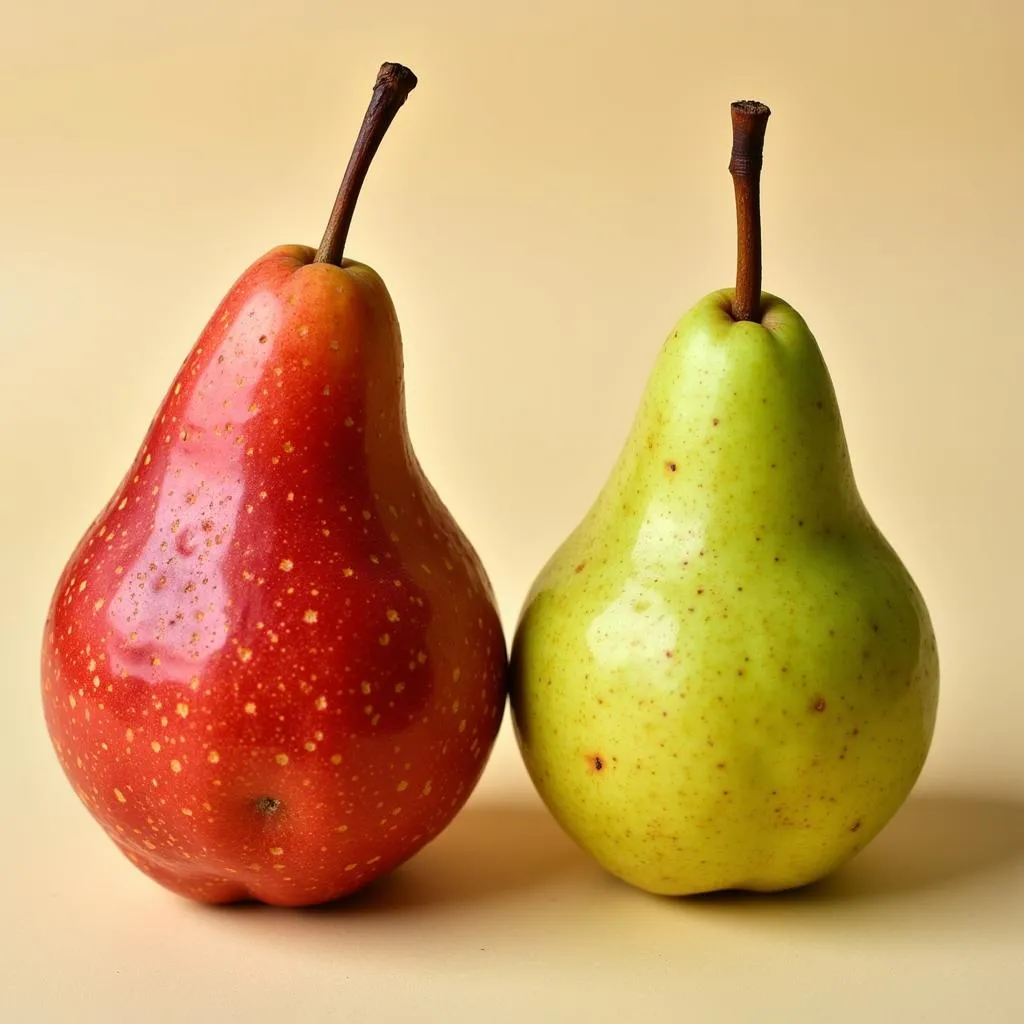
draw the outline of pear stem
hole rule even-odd
[[[331,215],[314,261],[342,266],[345,245],[355,206],[369,167],[388,129],[408,95],[417,84],[417,78],[411,70],[400,64],[384,63],[379,70],[374,89],[335,201]]]
[[[762,257],[760,211],[760,176],[762,167],[764,138],[770,109],[759,101],[748,100],[731,103],[733,140],[729,171],[733,178],[737,217],[737,262],[736,285],[732,306],[733,318],[738,321],[760,320],[762,272]]]

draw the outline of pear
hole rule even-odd
[[[405,416],[401,337],[394,307],[382,280],[371,268],[342,256],[352,211],[373,153],[417,79],[402,65],[384,64],[320,248],[280,246],[249,266],[221,302],[172,383],[126,476],[76,548],[56,585],[45,629],[41,672],[46,722],[60,763],[82,802],[122,852],[145,873],[180,895],[211,904],[250,900],[289,906],[320,903],[353,892],[404,862],[445,827],[473,791],[498,732],[505,703],[506,646],[491,586],[475,552],[427,480],[412,449]]]
[[[837,869],[876,835],[906,799],[925,762],[935,723],[938,692],[937,646],[925,604],[909,573],[876,527],[858,494],[833,386],[815,338],[801,316],[786,302],[762,291],[758,184],[768,107],[749,100],[732,107],[739,246],[737,286],[704,297],[678,322],[655,362],[628,440],[593,507],[540,573],[525,603],[515,635],[510,673],[513,720],[518,742],[534,785],[561,826],[608,871],[642,890],[674,896],[730,889],[772,891],[807,885]]]

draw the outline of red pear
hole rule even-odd
[[[386,286],[371,268],[341,257],[352,209],[373,153],[417,79],[401,65],[385,64],[381,73],[320,251],[296,245],[274,249],[245,271],[215,312],[169,389],[129,473],[76,548],[56,587],[45,629],[41,670],[46,721],[62,767],[87,808],[133,864],[176,893],[210,903],[254,899],[277,905],[317,904],[354,891],[402,863],[447,826],[474,788],[495,740],[504,708],[506,647],[492,591],[478,557],[424,476],[407,436],[400,329]]]

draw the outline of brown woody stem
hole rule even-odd
[[[417,78],[410,69],[400,64],[384,63],[379,70],[373,92],[334,204],[331,215],[315,258],[315,262],[341,265],[348,233],[357,200],[370,165],[392,121],[417,82]]]
[[[732,308],[733,318],[738,321],[760,319],[762,268],[760,209],[760,194],[759,190],[765,132],[770,111],[766,105],[757,101],[739,101],[731,104],[733,142],[729,170],[734,182],[738,234],[736,286]]]

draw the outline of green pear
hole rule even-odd
[[[512,647],[511,690],[515,731],[530,777],[559,824],[609,872],[648,892],[681,895],[727,889],[775,891],[812,883],[838,868],[876,835],[904,802],[923,767],[933,733],[938,697],[938,650],[926,606],[914,582],[872,520],[857,491],[834,389],[816,340],[800,315],[788,303],[761,291],[757,184],[767,107],[734,103],[734,161],[740,233],[738,286],[705,296],[679,321],[659,354],[626,445],[593,507],[540,573],[525,603]]]

